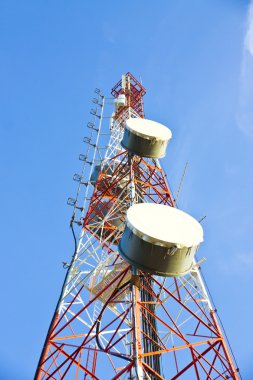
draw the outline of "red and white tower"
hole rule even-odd
[[[152,379],[239,379],[240,377],[215,311],[207,292],[200,271],[200,263],[196,261],[194,254],[202,239],[202,227],[193,218],[177,209],[158,158],[164,155],[171,132],[160,124],[144,119],[143,97],[147,91],[129,72],[111,90],[112,97],[106,98],[99,90],[95,91],[97,96],[93,101],[96,107],[90,111],[94,119],[87,124],[89,135],[84,138],[87,149],[79,158],[83,163],[82,173],[73,175],[78,184],[76,197],[67,201],[73,208],[71,227],[75,241],[75,252],[70,262],[65,264],[67,272],[59,299],[43,348],[35,376],[35,380],[58,379]]]

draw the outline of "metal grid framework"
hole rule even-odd
[[[116,113],[116,119],[123,113],[125,112],[128,107],[134,110],[138,113],[139,117],[144,117],[143,101],[143,97],[146,93],[145,89],[140,82],[136,80],[136,79],[132,74],[128,72],[124,77],[124,85],[121,80],[112,88],[111,94],[116,98],[121,94],[125,94],[127,102],[125,107],[121,107]]]
[[[153,202],[175,207],[174,202],[163,171],[158,160],[129,156],[120,145],[126,119],[133,117],[144,117],[142,98],[146,89],[128,72],[125,77],[126,84],[123,89],[120,81],[114,87],[111,94],[115,97],[123,93],[127,93],[127,104],[115,113],[108,128],[102,126],[105,106],[109,108],[110,98],[107,99],[96,89],[97,98],[93,100],[97,107],[91,111],[94,120],[88,123],[91,134],[83,140],[87,145],[86,153],[79,156],[83,163],[83,169],[81,175],[75,174],[74,178],[78,183],[77,196],[67,202],[73,206],[71,227],[75,237],[74,225],[81,230],[71,262],[66,265],[67,271],[61,294],[44,345],[36,373],[35,379],[152,379],[239,379],[239,374],[203,282],[198,262],[187,275],[175,278],[155,276],[133,268],[118,255],[118,243],[123,232],[126,212],[131,203]],[[107,134],[109,138],[108,145],[103,148],[98,145]]]

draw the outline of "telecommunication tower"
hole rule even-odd
[[[203,240],[203,231],[199,221],[177,208],[159,160],[166,154],[167,145],[172,136],[170,130],[163,125],[144,118],[143,97],[147,90],[128,72],[113,88],[110,97],[105,97],[99,89],[95,90],[94,107],[91,111],[92,119],[87,126],[88,135],[84,139],[87,151],[78,157],[83,163],[81,174],[75,174],[74,179],[78,184],[76,197],[67,201],[73,208],[71,227],[75,242],[75,251],[70,262],[65,264],[66,274],[63,286],[41,355],[35,376],[35,380],[58,379],[123,379],[149,380],[164,379],[239,379],[240,375],[220,322],[205,286],[195,254],[198,247]],[[75,230],[79,230],[79,239]]]

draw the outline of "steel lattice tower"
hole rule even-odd
[[[94,119],[87,124],[89,136],[84,138],[87,148],[85,153],[78,156],[84,165],[81,174],[75,174],[74,178],[78,183],[77,196],[67,201],[73,208],[71,226],[75,241],[75,252],[70,263],[65,264],[67,271],[60,296],[45,342],[36,372],[35,379],[168,379],[239,379],[239,373],[203,281],[200,271],[200,263],[195,262],[190,272],[183,276],[167,277],[152,275],[133,267],[121,258],[118,251],[118,244],[124,231],[126,212],[132,203],[156,203],[175,207],[175,203],[159,160],[130,155],[121,145],[126,121],[131,118],[144,118],[143,97],[146,92],[144,87],[128,72],[111,90],[112,98],[106,98],[99,90],[95,90],[97,97],[92,100],[96,107],[90,111]],[[113,104],[123,93],[126,102],[114,108]],[[75,229],[81,232],[77,240]]]

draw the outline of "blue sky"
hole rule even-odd
[[[61,263],[72,256],[73,244],[69,226],[71,211],[66,204],[67,197],[75,194],[76,185],[71,176],[81,168],[77,157],[84,149],[82,143],[94,88],[99,86],[107,95],[123,73],[131,71],[137,78],[141,77],[148,91],[145,100],[146,117],[164,123],[172,130],[173,136],[167,155],[162,162],[173,190],[176,192],[185,163],[190,162],[178,205],[198,219],[207,215],[203,224],[205,239],[198,256],[207,258],[203,268],[208,285],[232,346],[244,380],[253,378],[252,314],[253,310],[252,293],[253,258],[252,240],[253,190],[252,162],[253,156],[253,11],[249,1],[229,0],[130,1],[126,2],[84,1],[8,1],[0,1],[0,136],[2,265],[0,379],[32,379],[65,274]]]

